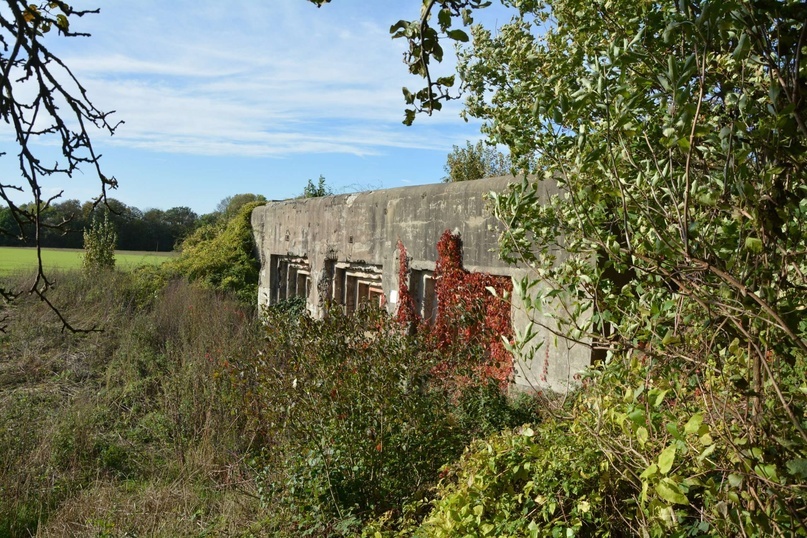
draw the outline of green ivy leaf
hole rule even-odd
[[[789,473],[794,476],[798,477],[802,479],[807,479],[807,459],[803,458],[795,458],[788,461],[786,465]]]
[[[747,250],[753,253],[761,253],[763,250],[763,243],[760,239],[752,237],[747,237],[745,241],[745,246]]]
[[[776,466],[772,464],[759,464],[754,467],[755,473],[760,476],[768,479],[774,482],[780,482],[777,473]]]

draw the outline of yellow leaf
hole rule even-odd
[[[664,475],[668,474],[672,467],[675,457],[676,449],[674,445],[670,445],[662,451],[658,458],[658,463],[659,471]]]

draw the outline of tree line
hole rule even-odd
[[[89,201],[83,203],[75,198],[52,204],[41,211],[41,226],[38,239],[40,246],[48,248],[83,248],[84,230],[91,228],[94,220],[102,220],[106,217],[117,234],[116,249],[143,251],[172,251],[188,236],[203,225],[213,225],[232,216],[246,203],[266,200],[262,195],[246,194],[225,197],[217,206],[215,211],[200,216],[189,207],[179,206],[165,210],[153,208],[143,210],[109,197],[106,204],[95,204]],[[0,246],[37,246],[37,237],[33,223],[15,219],[11,209],[2,206],[0,215]],[[23,210],[33,211],[33,208],[21,206]]]

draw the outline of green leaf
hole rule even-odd
[[[455,75],[450,75],[452,76],[440,77],[436,81],[438,85],[440,85],[449,87],[453,87],[455,83]]]
[[[654,463],[644,470],[640,476],[640,478],[650,478],[656,475],[658,471],[658,466]]]
[[[667,479],[655,485],[655,489],[660,498],[670,503],[677,504],[688,504],[688,500],[686,496],[681,493],[680,490],[676,484]]]
[[[764,478],[766,478],[774,482],[780,482],[777,473],[776,466],[772,464],[759,464],[754,467],[756,474]]]
[[[697,458],[699,462],[702,461],[714,452],[716,445],[714,444],[710,444],[699,454]]]
[[[56,18],[56,24],[60,29],[64,31],[68,31],[69,27],[69,21],[65,15],[61,14],[59,14]]]
[[[672,467],[675,458],[676,450],[675,445],[670,445],[662,451],[658,458],[658,463],[659,469],[662,474],[668,474]]]
[[[447,29],[451,24],[451,14],[449,10],[444,8],[444,9],[439,10],[438,15],[438,22],[443,30]]]
[[[740,60],[744,58],[751,47],[751,45],[748,39],[747,33],[743,32],[734,51],[732,53],[732,57],[736,60]]]
[[[695,413],[689,420],[685,425],[684,430],[686,434],[692,434],[697,433],[703,421],[703,413]]]
[[[803,458],[795,458],[788,461],[786,465],[789,473],[794,476],[798,477],[802,479],[807,479],[807,459]]]
[[[468,42],[469,38],[467,34],[463,30],[459,29],[447,31],[447,35],[450,39],[461,42]]]
[[[663,402],[665,397],[669,390],[652,389],[648,394],[648,398],[652,406],[656,408],[660,406]]]
[[[644,447],[648,439],[648,431],[645,427],[641,426],[637,428],[636,435],[641,447]]]
[[[763,250],[763,243],[760,239],[752,237],[747,237],[745,241],[745,246],[747,250],[753,253],[761,253]]]
[[[743,481],[743,476],[738,474],[732,473],[733,474],[729,474],[727,478],[729,483],[732,487],[739,487],[742,485]]]
[[[676,344],[681,342],[681,338],[673,333],[672,331],[668,331],[665,335],[662,340],[662,345],[667,346],[667,345]]]
[[[389,32],[393,34],[393,38],[401,37],[404,35],[404,31],[408,24],[406,20],[399,20],[398,22],[391,26]]]
[[[681,435],[678,429],[676,424],[672,422],[669,422],[665,424],[665,428],[671,435],[677,439],[681,439]]]

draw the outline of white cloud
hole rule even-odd
[[[226,3],[170,2],[128,2],[106,6],[93,22],[93,38],[72,46],[67,60],[88,88],[98,107],[117,110],[117,118],[125,120],[112,142],[161,152],[255,156],[331,152],[365,155],[379,152],[383,147],[449,147],[458,141],[437,131],[459,123],[457,104],[427,120],[427,126],[418,130],[407,129],[400,124],[403,114],[402,85],[420,85],[419,79],[409,78],[400,58],[405,43],[390,40],[387,29],[402,8],[398,3],[378,2],[375,10],[359,11],[338,2],[318,10],[303,0],[275,0],[266,4],[246,1]],[[402,3],[416,15],[417,2]]]

